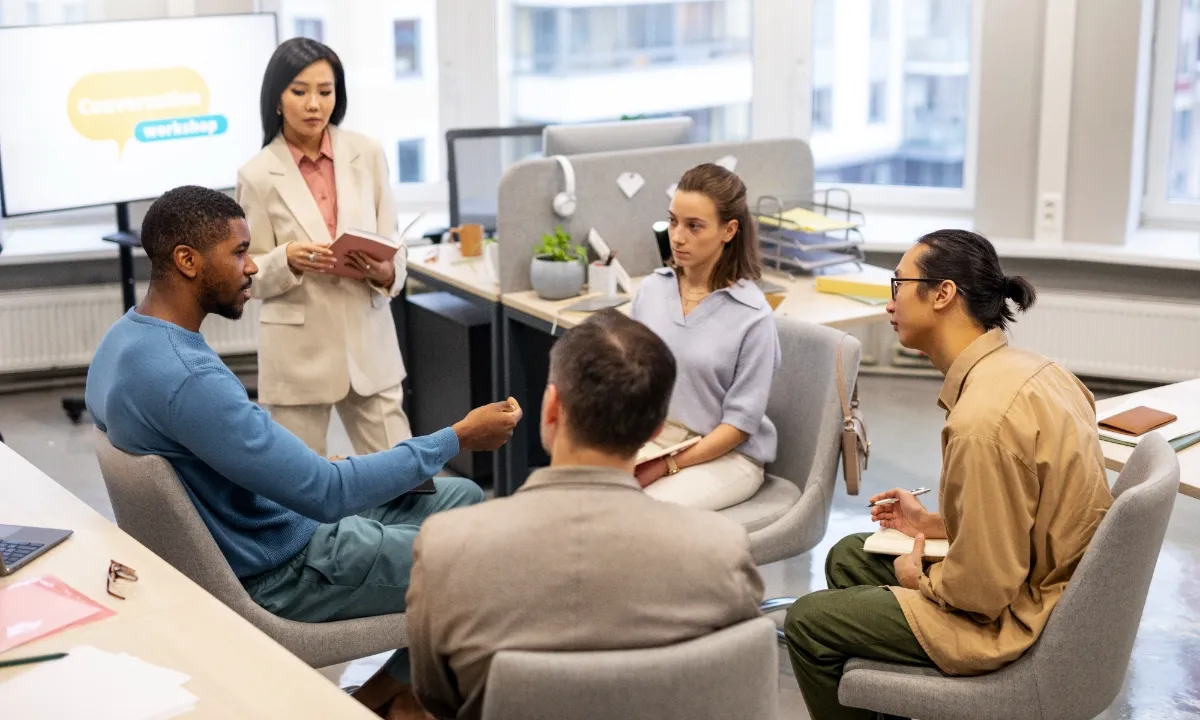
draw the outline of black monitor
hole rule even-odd
[[[458,129],[446,132],[449,194],[449,217],[451,226],[472,223],[483,224],[486,233],[495,234],[497,225],[499,183],[506,169],[517,161],[532,157],[542,157],[542,136],[545,125],[528,125],[524,126]]]

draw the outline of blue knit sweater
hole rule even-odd
[[[460,450],[456,434],[450,429],[406,441],[387,451],[336,462],[317,455],[248,398],[243,385],[207,344],[202,335],[131,310],[110,328],[96,351],[88,373],[86,403],[94,421],[114,446],[132,454],[157,454],[168,460],[177,472],[196,507],[237,576],[243,578],[278,567],[305,547],[319,523],[334,522],[390,501],[437,473]]]

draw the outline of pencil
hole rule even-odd
[[[55,653],[45,655],[11,659],[12,660],[4,660],[0,661],[0,668],[12,667],[49,661],[60,659],[67,657],[67,653]]]

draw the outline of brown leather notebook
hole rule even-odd
[[[1176,421],[1177,417],[1171,414],[1144,406],[1138,406],[1100,421],[1099,428],[1130,436],[1139,436]]]

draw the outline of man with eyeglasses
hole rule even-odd
[[[873,520],[915,538],[913,552],[894,558],[864,552],[866,534],[850,535],[832,548],[826,563],[827,590],[800,597],[788,612],[785,631],[791,663],[811,716],[823,720],[875,720],[877,713],[843,706],[838,702],[838,687],[846,660],[853,657],[935,667],[950,675],[970,675],[993,671],[1019,658],[1037,639],[1112,501],[1098,438],[1093,397],[1086,387],[1064,368],[1040,356],[1009,347],[1003,330],[1015,317],[1009,301],[1025,312],[1037,296],[1024,278],[1004,276],[992,243],[968,231],[944,230],[925,235],[903,257],[892,280],[891,323],[903,346],[924,352],[946,378],[937,402],[948,413],[942,436],[941,513],[928,512],[910,492],[896,489],[871,497]],[[925,539],[949,539],[949,551],[943,560],[925,562]]]

